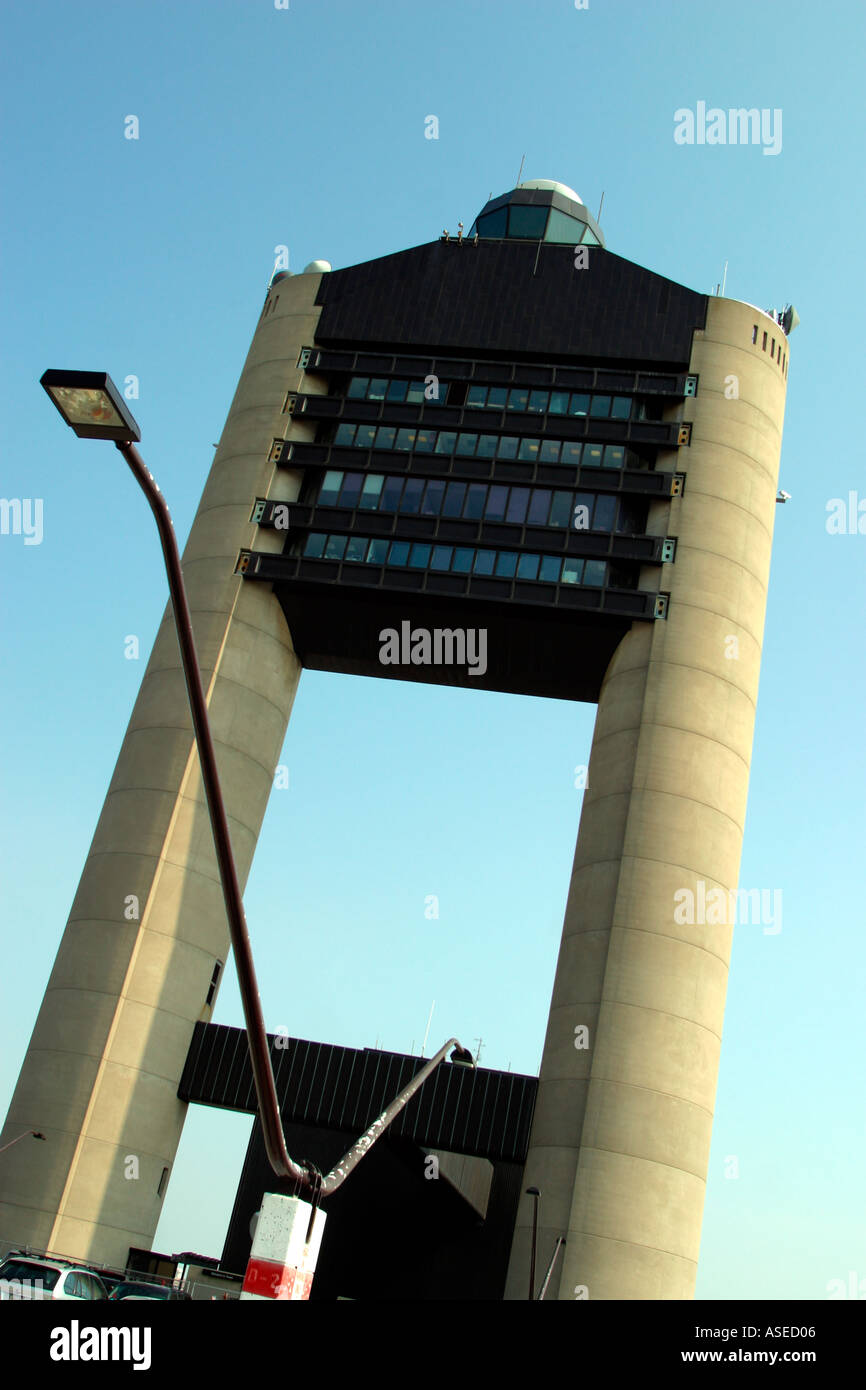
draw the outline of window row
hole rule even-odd
[[[362,377],[352,377],[349,382],[346,394],[349,399],[364,399],[376,402],[385,401],[399,403],[422,403],[443,404],[446,398],[448,386],[432,375],[425,381],[412,381],[405,379],[394,379]]]
[[[427,429],[342,423],[337,427],[333,442],[334,446],[378,449],[462,457],[554,463],[612,468],[641,467],[643,462],[634,452],[621,445],[582,444],[574,441],[470,433]]]
[[[630,396],[499,386],[469,385],[464,402],[467,408],[484,408],[553,415],[624,420],[631,418],[633,401]],[[381,378],[351,377],[346,394],[348,399],[363,399],[377,402],[422,403],[429,401],[435,404],[444,404],[449,386],[431,375],[426,382]]]
[[[638,500],[593,493],[480,483],[475,483],[329,470],[325,474],[314,501],[318,504],[364,510],[535,525],[642,534],[645,525],[644,505]]]
[[[601,588],[607,580],[607,565],[605,561],[437,544],[310,533],[301,552],[304,557],[404,567],[423,570],[534,580],[549,583],[569,583]]]
[[[465,405],[469,408],[491,408],[552,415],[628,420],[632,412],[632,397],[626,396],[554,390],[472,385],[468,390]]]

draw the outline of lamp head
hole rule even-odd
[[[123,443],[138,442],[141,437],[139,428],[108,373],[67,371],[51,369],[43,373],[40,382],[65,421],[79,437],[104,439]]]

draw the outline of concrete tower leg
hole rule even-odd
[[[167,610],[148,664],[0,1140],[32,1127],[46,1134],[47,1144],[19,1143],[4,1155],[0,1172],[0,1238],[93,1260],[124,1262],[129,1245],[150,1246],[187,1109],[175,1095],[195,1022],[212,1014],[207,1000],[215,966],[226,961],[228,931],[171,610]],[[267,585],[245,584],[233,572],[240,548],[282,548],[282,535],[257,531],[249,516],[256,496],[295,501],[301,475],[277,469],[269,460],[274,437],[309,438],[311,427],[282,412],[287,392],[300,386],[299,352],[312,342],[320,313],[314,303],[321,275],[311,274],[280,280],[269,292],[182,559],[240,881],[246,882],[301,670],[281,608]],[[128,478],[130,509],[139,508],[142,529],[153,528],[148,509]],[[159,479],[159,459],[148,459]]]
[[[771,318],[745,304],[710,298],[706,330],[695,333],[690,371],[699,374],[698,396],[685,402],[683,417],[692,421],[691,446],[669,465],[686,471],[685,495],[670,504],[670,524],[656,529],[679,538],[675,563],[664,568],[659,587],[670,591],[669,618],[633,628],[617,649],[603,681],[542,1064],[524,1184],[541,1191],[538,1264],[544,1270],[559,1235],[568,1240],[547,1296],[568,1299],[690,1299],[694,1291],[734,917],[727,893],[737,889],[766,603],[786,381],[770,343],[789,344]],[[532,1199],[522,1198],[505,1297],[526,1298]],[[727,907],[689,923],[684,889],[693,893],[697,912],[703,894],[721,887]]]

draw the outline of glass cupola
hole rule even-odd
[[[481,239],[499,239],[539,241],[571,245],[604,245],[604,238],[600,228],[575,191],[564,184],[553,180],[538,179],[523,182],[514,189],[487,202],[470,229],[469,237],[477,235]]]

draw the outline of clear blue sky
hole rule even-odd
[[[75,440],[37,385],[45,367],[74,366],[139,377],[143,451],[186,538],[260,309],[278,245],[287,244],[293,271],[322,256],[339,268],[430,240],[515,184],[518,172],[567,182],[602,219],[610,250],[705,293],[727,272],[727,295],[770,308],[793,300],[803,321],[793,338],[780,484],[792,495],[777,523],[741,885],[783,889],[783,931],[737,928],[729,989],[698,1287],[699,1297],[825,1298],[828,1280],[866,1277],[863,1204],[864,791],[864,536],[826,533],[827,502],[866,492],[861,431],[851,422],[863,404],[863,7],[859,0],[817,6],[798,0],[731,0],[726,4],[594,0],[581,12],[568,0],[438,0],[437,4],[311,0],[150,0],[144,5],[6,2],[2,7],[2,333],[0,495],[44,500],[42,544],[2,534],[2,1047],[0,1103],[5,1114],[167,594],[153,520],[113,446]],[[305,673],[282,756],[291,786],[273,793],[246,896],[268,1025],[309,1039],[417,1051],[435,999],[430,1041],[483,1039],[482,1064],[533,1073],[538,1069],[581,801],[572,770],[589,759],[593,706]],[[199,1109],[191,1111],[155,1241],[159,1249],[220,1252],[251,1120]],[[782,109],[782,151],[674,143],[674,110],[697,105]],[[233,972],[218,997],[216,1021],[242,1022]],[[123,658],[128,634],[140,637],[141,660]],[[440,896],[440,920],[424,918],[426,895]],[[140,139],[124,139],[126,116],[139,117]],[[429,114],[439,117],[439,140],[423,138]],[[739,1178],[725,1178],[727,1156],[739,1159]]]

